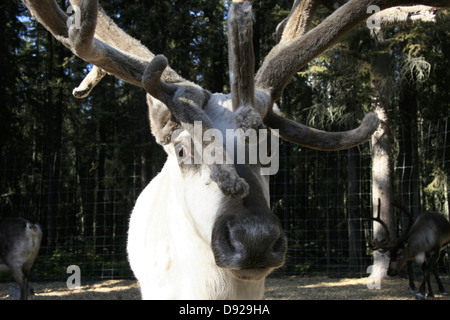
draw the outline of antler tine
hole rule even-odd
[[[264,123],[271,128],[278,129],[281,137],[285,140],[314,149],[329,151],[333,151],[347,149],[358,145],[370,139],[371,136],[378,126],[380,121],[374,113],[368,113],[363,119],[359,127],[352,130],[340,132],[330,132],[314,129],[289,119],[285,118],[270,111],[264,119]]]
[[[75,88],[72,93],[76,98],[84,98],[88,96],[92,90],[103,78],[106,74],[106,71],[94,65],[92,69],[88,74],[83,80],[78,87]]]
[[[378,198],[378,202],[377,217],[372,217],[371,220],[374,221],[378,222],[383,228],[385,232],[385,240],[380,241],[376,239],[371,240],[371,246],[373,247],[373,251],[374,250],[388,251],[391,243],[391,241],[389,229],[385,222],[382,220],[380,216],[381,212],[381,200],[382,199]]]
[[[230,82],[233,107],[234,111],[243,106],[250,105],[254,105],[254,53],[252,35],[252,11],[251,2],[247,1],[234,1],[231,5],[229,12],[228,25],[229,43],[229,56]]]
[[[263,123],[260,115],[255,103],[255,93],[254,70],[255,64],[254,59],[252,15],[252,1],[248,0],[234,0],[230,7],[228,21],[229,70],[232,101],[232,106],[236,119],[239,128],[246,130],[250,128],[256,129],[262,127]],[[262,112],[265,113],[264,107]],[[259,102],[258,105],[263,105]]]
[[[374,250],[379,250],[383,252],[387,251],[390,249],[391,245],[390,234],[389,229],[385,222],[381,219],[381,200],[382,199],[378,198],[378,203],[377,216],[375,217],[367,215],[362,216],[363,218],[368,220],[377,222],[381,225],[385,232],[385,240],[380,241],[376,239],[367,239],[367,242],[371,250],[376,251]]]

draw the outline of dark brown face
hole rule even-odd
[[[283,265],[287,248],[287,241],[278,219],[271,211],[257,177],[248,165],[236,165],[237,172],[250,184],[250,193],[245,199],[229,199],[225,201],[215,222],[212,234],[212,247],[216,263],[220,267],[228,269],[240,280],[259,280],[275,269]]]
[[[397,267],[398,263],[396,254],[396,250],[390,252],[390,258],[389,265],[387,273],[388,276],[395,276],[398,274],[398,270]]]
[[[389,256],[390,258],[389,265],[387,273],[388,276],[396,276],[406,262],[406,260],[404,256],[404,245],[400,245],[402,246],[396,247],[394,248],[389,251]]]

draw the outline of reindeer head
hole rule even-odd
[[[398,204],[392,204],[406,213],[408,217],[408,226],[397,239],[393,239],[390,234],[389,229],[385,222],[380,217],[381,200],[378,198],[378,208],[376,217],[368,217],[368,220],[371,220],[380,223],[384,231],[383,239],[376,239],[368,240],[369,247],[374,251],[378,250],[379,252],[388,253],[390,259],[387,274],[390,276],[395,276],[407,261],[407,256],[406,249],[408,245],[407,241],[409,232],[413,224],[413,219],[411,213],[402,206]]]
[[[400,236],[388,247],[389,251],[389,265],[387,273],[388,276],[394,276],[398,274],[398,273],[409,259],[408,246],[408,237],[411,229],[414,223],[413,215],[403,206],[395,203],[395,206],[405,212],[408,218],[408,224],[405,230],[403,230]]]
[[[405,254],[405,248],[407,245],[407,243],[403,242],[389,250],[389,259],[390,257],[387,273],[388,276],[396,276],[401,269],[403,267],[407,260],[407,256]]]
[[[324,150],[337,150],[346,149],[367,141],[378,126],[379,121],[375,114],[369,113],[358,128],[344,132],[326,132],[314,129],[285,118],[274,111],[274,105],[295,73],[310,60],[330,46],[353,26],[368,17],[364,3],[353,4],[356,0],[350,1],[314,30],[303,35],[295,32],[303,19],[290,19],[284,25],[284,32],[280,42],[269,54],[255,77],[252,38],[252,22],[251,1],[234,1],[230,7],[228,26],[229,42],[230,94],[214,94],[184,79],[169,67],[167,59],[163,55],[155,56],[145,47],[125,33],[107,16],[96,0],[70,0],[78,13],[79,25],[67,25],[68,17],[53,0],[22,0],[32,13],[52,34],[75,54],[95,66],[73,94],[78,97],[86,97],[98,82],[108,73],[146,90],[152,133],[168,154],[167,163],[178,201],[184,204],[183,209],[205,242],[209,243],[217,265],[230,270],[239,279],[259,279],[275,268],[283,265],[286,248],[286,240],[278,220],[269,209],[268,177],[261,174],[262,162],[238,161],[240,155],[232,152],[242,146],[247,154],[253,145],[264,145],[270,135],[263,142],[261,130],[276,131],[281,138],[306,147]],[[206,161],[203,156],[213,140],[203,138],[212,132],[226,136],[226,129],[238,130],[248,137],[249,132],[257,132],[258,141],[234,138],[226,142],[214,143],[213,161]],[[299,1],[295,1],[290,17],[302,10]],[[341,22],[330,28],[333,21]]]

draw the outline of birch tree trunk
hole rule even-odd
[[[380,218],[387,224],[390,234],[395,234],[393,229],[394,223],[393,211],[391,205],[393,198],[392,173],[389,123],[387,113],[381,103],[377,103],[374,110],[381,121],[379,128],[372,137],[372,192],[373,216],[376,216],[380,209]],[[381,279],[386,278],[389,259],[386,253],[374,251],[374,263],[372,268],[372,272],[369,278],[374,279]],[[387,236],[382,226],[378,222],[373,222],[373,238],[381,240]],[[378,199],[380,199],[381,208],[378,208]]]
[[[386,42],[383,37],[383,33],[376,29],[371,31],[371,46],[375,53],[372,59],[372,70],[373,76],[372,85],[375,90],[377,97],[373,103],[373,109],[381,121],[380,125],[372,137],[372,192],[373,216],[376,217],[379,209],[381,219],[385,222],[389,230],[390,235],[395,235],[394,225],[395,221],[392,208],[392,203],[394,199],[393,190],[393,162],[391,152],[391,140],[390,125],[387,107],[391,92],[387,81],[390,71],[390,57],[382,51],[386,47]],[[377,251],[373,252],[374,263],[372,268],[372,272],[369,278],[374,279],[382,279],[387,277],[387,271],[389,260],[387,254]],[[377,222],[373,222],[373,239],[382,240],[388,236],[382,226]],[[380,208],[377,207],[380,202]]]

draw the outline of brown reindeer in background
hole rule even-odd
[[[387,226],[381,219],[378,210],[378,216],[370,219],[381,224],[385,232],[385,237],[382,241],[374,240],[370,241],[370,245],[373,250],[378,250],[388,253],[390,259],[387,274],[389,276],[396,276],[406,263],[409,280],[409,287],[412,292],[416,292],[416,288],[414,284],[414,280],[412,264],[415,262],[422,265],[423,276],[421,284],[416,294],[416,299],[425,299],[425,287],[428,286],[428,292],[427,299],[433,299],[434,297],[430,281],[430,271],[434,274],[441,295],[447,295],[443,285],[439,277],[437,263],[440,257],[441,251],[445,249],[450,241],[450,222],[440,214],[436,212],[426,211],[420,214],[415,221],[410,212],[406,210],[403,206],[395,205],[407,214],[409,223],[407,227],[397,239],[392,239]],[[377,206],[380,207],[380,200]]]
[[[42,237],[42,232],[40,226],[32,223],[22,218],[10,218],[0,221],[0,271],[9,271],[20,286],[21,290],[20,297],[21,300],[27,300],[29,293],[29,284],[28,284],[30,272],[39,250]]]

